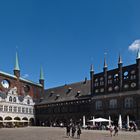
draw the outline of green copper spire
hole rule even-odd
[[[19,65],[18,56],[17,51],[16,53],[16,59],[15,66],[14,70],[20,71]]]
[[[122,64],[123,62],[122,63],[122,58],[119,52],[119,55],[118,64]]]
[[[105,58],[104,56],[104,68],[107,68],[106,56]]]
[[[140,59],[140,50],[138,49],[137,55],[137,59]]]
[[[94,71],[93,64],[91,64],[91,66],[90,71],[93,72]]]
[[[43,69],[41,66],[40,73],[40,80],[44,80],[44,76]]]

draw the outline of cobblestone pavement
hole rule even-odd
[[[4,128],[0,129],[0,140],[72,140],[73,138],[69,137],[71,138],[66,137],[65,132],[65,128],[56,128],[38,127],[28,127],[26,128]],[[112,138],[109,134],[109,131],[105,131],[87,130],[82,130],[81,138],[79,139],[84,140],[140,140],[140,131],[134,132],[126,132],[121,131],[118,136],[113,136]],[[76,136],[74,139],[77,139]]]

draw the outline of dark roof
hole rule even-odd
[[[76,83],[74,83],[58,87],[53,88],[46,90],[45,91],[45,95],[44,99],[38,104],[52,103],[61,102],[75,100],[86,98],[88,98],[90,95],[90,80],[85,80],[87,81],[83,81]]]

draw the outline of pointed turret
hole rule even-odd
[[[119,55],[118,64],[122,64],[123,62],[122,63],[122,58],[119,52]]]
[[[39,82],[43,87],[44,89],[44,77],[43,68],[41,66],[40,73],[40,77]]]
[[[140,90],[140,50],[138,49],[136,61],[137,67],[137,73],[138,83],[138,87]]]
[[[107,74],[108,68],[106,58],[106,54],[105,52],[104,61],[104,66],[103,70],[104,74],[104,91],[106,94],[107,90]]]
[[[20,70],[18,57],[18,53],[16,52],[15,65],[14,70],[14,74],[16,77],[20,77]]]
[[[41,66],[40,73],[40,80],[44,80],[44,76],[43,69]]]
[[[90,82],[91,94],[95,93],[94,92],[94,72],[93,63],[90,68]]]
[[[91,64],[90,72],[93,72],[94,70],[93,64]]]
[[[140,59],[140,50],[138,49],[137,55],[137,59]]]
[[[119,86],[120,86],[119,90],[122,91],[123,81],[123,73],[122,68],[123,64],[122,59],[120,53],[119,54],[118,64],[118,68],[119,74],[118,72],[119,76]]]
[[[104,68],[107,68],[107,64],[106,57],[104,57]]]

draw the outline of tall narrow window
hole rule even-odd
[[[109,103],[109,108],[113,109],[117,108],[117,99],[111,99]]]
[[[124,101],[125,105],[125,108],[132,108],[133,106],[133,98],[132,97],[129,97],[125,98],[125,103]]]
[[[96,104],[96,110],[101,110],[102,108],[102,101],[96,101],[95,106]]]

